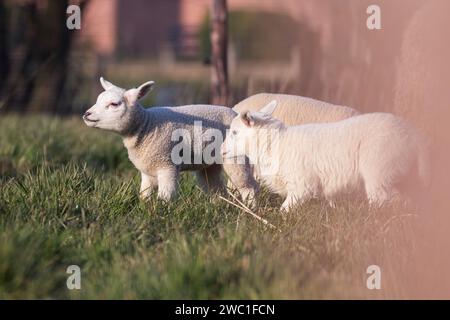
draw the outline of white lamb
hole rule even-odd
[[[426,143],[413,128],[401,119],[389,113],[376,113],[361,115],[334,123],[288,126],[271,116],[276,108],[276,102],[272,101],[258,112],[252,111],[242,112],[231,123],[230,132],[222,146],[222,157],[227,159],[245,155],[259,168],[263,181],[275,192],[286,197],[281,208],[285,210],[312,197],[322,196],[332,204],[338,194],[352,190],[362,183],[370,204],[381,205],[398,194],[398,186],[410,175],[416,176],[425,183],[429,178]]]
[[[359,114],[358,111],[349,107],[337,105],[305,97],[294,95],[280,94],[264,93],[260,93],[251,96],[243,100],[234,106],[232,109],[238,113],[246,111],[258,111],[263,106],[274,100],[278,103],[277,107],[272,116],[288,125],[297,125],[309,123],[321,123],[334,122],[348,118]]]
[[[238,113],[249,111],[258,111],[263,106],[273,101],[277,101],[277,107],[271,116],[277,119],[288,125],[298,125],[310,123],[323,123],[334,122],[349,118],[359,114],[357,110],[349,107],[337,105],[314,99],[301,96],[284,94],[260,93],[251,96],[243,100],[234,106],[233,110]],[[252,166],[253,174],[256,179],[261,180],[260,174],[257,167]]]
[[[244,199],[251,199],[257,190],[257,185],[248,166],[235,164],[221,165],[219,161],[206,163],[203,158],[206,141],[203,141],[209,129],[214,129],[220,133],[218,141],[213,141],[208,145],[212,150],[217,144],[217,153],[220,158],[220,147],[227,128],[236,114],[231,108],[208,105],[191,105],[176,107],[157,107],[145,109],[137,102],[151,90],[154,81],[147,82],[136,88],[125,90],[101,78],[100,81],[105,91],[98,96],[96,104],[86,111],[83,118],[87,126],[114,131],[121,135],[131,161],[141,173],[141,181],[140,194],[143,199],[147,198],[154,189],[158,188],[158,197],[165,200],[171,200],[176,194],[180,170],[189,170],[196,171],[200,186],[206,189],[219,190],[224,188],[221,174],[224,169]],[[174,162],[172,151],[181,142],[183,155],[195,161]],[[189,140],[198,129],[200,121],[202,126],[200,130],[200,148],[196,147],[196,141]],[[173,132],[189,133],[189,137],[181,136],[183,142],[173,138]]]

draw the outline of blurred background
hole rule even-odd
[[[432,138],[435,177],[426,209],[427,218],[422,222],[433,240],[423,250],[418,268],[434,281],[424,281],[430,293],[448,295],[450,276],[429,270],[447,270],[450,265],[448,229],[450,225],[448,198],[450,175],[448,170],[450,133],[449,118],[450,85],[449,0],[228,0],[228,53],[229,91],[227,104],[231,106],[249,95],[263,91],[296,94],[356,108],[362,112],[389,111],[406,118]],[[79,115],[92,105],[101,89],[97,79],[102,75],[119,86],[132,87],[149,80],[156,80],[156,88],[143,105],[176,105],[210,102],[211,30],[211,0],[0,0],[0,118],[6,114],[41,113],[60,116]],[[369,30],[366,26],[368,5],[377,4],[381,9],[382,30]],[[71,3],[81,7],[81,30],[66,29],[67,8]]]
[[[150,102],[159,105],[208,102],[210,49],[209,30],[210,0],[86,0],[82,1],[62,0],[2,0],[0,4],[0,106],[2,111],[43,111],[53,113],[79,113],[91,105],[99,90],[98,77],[102,75],[123,86],[131,86],[150,79],[155,80],[158,86]],[[382,30],[370,30],[366,27],[367,7],[374,1],[360,0],[337,1],[333,0],[228,0],[229,39],[228,56],[231,89],[229,103],[234,103],[251,94],[262,91],[283,92],[303,95],[351,106],[361,110],[391,110],[394,105],[397,70],[401,58],[404,36],[418,12],[427,3],[440,1],[406,0],[376,1],[382,11]],[[81,30],[65,29],[66,9],[69,4],[80,4],[82,13]]]

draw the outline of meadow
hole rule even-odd
[[[147,204],[138,198],[139,176],[129,161],[119,136],[87,128],[78,117],[66,117],[2,115],[0,119],[0,299],[242,299],[401,298],[407,298],[411,283],[404,271],[413,258],[416,245],[414,234],[417,228],[416,215],[401,206],[372,210],[362,200],[341,201],[336,208],[331,208],[324,202],[313,200],[284,216],[277,210],[282,200],[264,190],[261,195],[258,213],[278,228],[273,230],[216,195],[203,194],[195,185],[190,174],[183,174],[178,200],[168,204],[158,201],[154,196]],[[382,290],[369,290],[366,285],[368,265],[379,265],[383,271]],[[81,267],[81,290],[68,290],[66,267],[74,264]]]

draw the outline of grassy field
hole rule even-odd
[[[416,245],[412,236],[416,227],[415,218],[404,208],[394,208],[372,211],[361,201],[343,202],[333,209],[318,201],[313,201],[284,216],[277,211],[282,200],[263,191],[259,213],[281,230],[268,229],[258,221],[214,195],[203,194],[196,187],[190,175],[183,175],[180,196],[174,203],[165,204],[153,199],[146,204],[138,199],[139,175],[128,160],[120,138],[113,134],[87,128],[78,118],[65,119],[36,116],[21,117],[9,115],[0,117],[0,299],[33,298],[92,299],[171,299],[272,298],[289,299],[318,298],[406,298],[409,284],[402,272],[410,261]],[[366,286],[366,267],[374,264],[379,265],[383,271],[382,290],[368,290]],[[66,268],[73,264],[81,267],[81,290],[68,290],[66,286]]]

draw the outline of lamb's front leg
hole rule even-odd
[[[292,207],[296,205],[297,201],[296,197],[294,195],[290,194],[288,194],[285,200],[282,204],[280,208],[281,211],[284,212],[288,212]]]
[[[247,164],[243,164],[223,163],[223,169],[230,179],[232,184],[238,191],[242,199],[249,207],[254,208],[256,207],[256,194],[259,190],[259,187],[253,176],[253,173],[250,166]]]
[[[279,209],[283,212],[287,212],[294,207],[299,204],[301,204],[308,200],[309,196],[305,193],[300,194],[294,193],[289,193],[288,191],[288,194],[285,200]]]
[[[140,197],[143,201],[144,200],[148,199],[152,193],[158,186],[158,180],[156,176],[148,175],[142,172],[141,173],[141,180],[140,193]]]
[[[163,199],[161,200],[169,201],[175,197],[177,191],[178,177],[179,176],[177,168],[172,167],[170,168],[159,169],[157,172],[158,190],[158,198]]]

